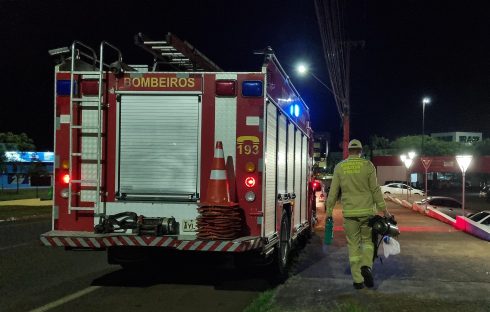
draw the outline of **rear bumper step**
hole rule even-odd
[[[104,249],[108,247],[121,246],[150,247],[155,247],[170,248],[179,250],[198,251],[233,252],[243,252],[261,248],[264,246],[263,241],[260,237],[244,237],[234,240],[205,240],[187,239],[181,236],[141,236],[130,234],[110,233],[112,234],[97,234],[85,232],[73,231],[51,231],[41,235],[40,239],[43,245],[50,247],[85,248],[88,249]]]

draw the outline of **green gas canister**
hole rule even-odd
[[[334,225],[333,218],[329,217],[330,218],[327,218],[325,223],[325,227],[324,244],[329,245],[332,243],[333,239],[334,232],[333,231]]]

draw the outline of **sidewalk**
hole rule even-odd
[[[300,254],[293,268],[294,275],[283,284],[278,287],[273,301],[278,311],[448,311],[483,311],[490,311],[490,243],[481,240],[456,230],[450,226],[387,201],[390,212],[396,216],[401,232],[399,239],[402,254],[384,259],[382,264],[378,259],[374,264],[375,285],[373,289],[354,290],[349,268],[345,236],[343,232],[341,211],[337,208],[334,212],[335,235],[333,244],[329,246],[322,245],[325,213],[321,207],[318,212],[320,222],[315,235],[308,246]],[[345,305],[358,307],[358,309],[345,309]]]
[[[24,199],[16,200],[4,201],[0,201],[0,206],[45,206],[52,205],[54,201],[50,200],[40,200],[40,198],[36,198],[32,199]]]

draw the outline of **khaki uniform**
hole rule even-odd
[[[374,247],[372,240],[371,228],[368,225],[368,219],[378,211],[384,210],[386,206],[381,190],[377,182],[375,169],[373,164],[369,161],[357,156],[349,156],[349,158],[341,162],[335,167],[332,182],[326,204],[327,215],[332,216],[333,209],[338,199],[340,192],[344,219],[344,229],[346,234],[349,254],[349,260],[353,279],[355,283],[362,283],[364,279],[361,274],[361,267],[364,266],[372,267]]]

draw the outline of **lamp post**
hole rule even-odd
[[[407,184],[407,202],[409,198],[409,191],[411,186],[410,186],[408,182],[409,180],[409,169],[411,166],[416,155],[415,152],[412,151],[407,154],[403,154],[399,156],[401,160],[404,164],[406,168]]]
[[[472,155],[458,155],[457,154],[456,159],[460,168],[462,172],[462,214],[463,218],[465,215],[465,211],[464,213],[465,207],[465,173],[469,166],[472,160]]]
[[[425,106],[426,104],[430,104],[431,101],[429,97],[424,97],[422,101],[423,106],[423,110],[422,127],[422,140],[421,155],[424,156],[424,145],[425,127]]]
[[[348,157],[348,153],[347,148],[349,140],[349,136],[350,126],[348,110],[343,112],[338,108],[339,113],[342,121],[343,129],[343,157],[346,158]],[[323,86],[335,97],[337,101],[343,102],[335,93],[329,86],[320,79],[312,72],[308,68],[305,64],[299,64],[296,68],[297,72],[301,75],[309,74],[315,79]]]

